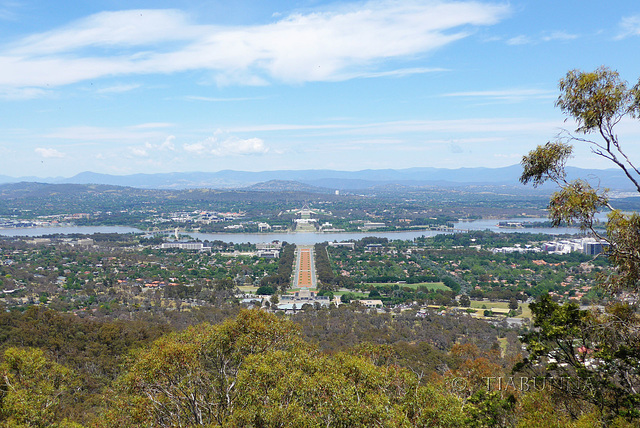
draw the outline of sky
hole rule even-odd
[[[317,169],[356,170],[371,169],[501,167],[517,164],[528,151],[575,127],[554,105],[558,92],[558,81],[571,69],[591,71],[603,65],[618,71],[623,79],[635,84],[640,76],[640,1],[624,0],[399,1],[129,0],[0,0],[0,176],[69,177],[84,171],[113,174],[235,170],[253,171]],[[629,119],[619,124],[617,131],[630,156],[640,161],[640,122]],[[591,168],[608,168],[612,165],[592,155],[586,145],[578,145],[570,165]]]

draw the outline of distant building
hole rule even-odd
[[[259,224],[258,222],[258,227],[259,231],[271,230],[271,226],[269,224],[264,222],[260,222]]]
[[[330,304],[330,300],[328,296],[318,296],[317,292],[304,289],[302,290],[280,296],[280,300],[277,306],[277,310],[293,311],[302,309],[303,305],[308,304],[313,305],[317,304],[328,307]]]
[[[278,241],[273,241],[269,243],[257,243],[255,247],[259,250],[270,250],[275,249],[280,250],[282,247],[282,242]]]
[[[585,241],[583,244],[583,253],[587,255],[590,255],[594,256],[599,254],[603,252],[604,248],[605,245],[606,247],[606,242],[593,240],[594,241]]]
[[[364,306],[368,308],[379,308],[383,307],[383,303],[381,300],[377,300],[366,299],[362,300],[358,300],[359,303]]]
[[[162,249],[168,249],[175,248],[187,250],[206,251],[210,250],[212,247],[205,247],[204,243],[200,242],[165,242],[159,247]]]
[[[280,250],[276,249],[262,249],[256,251],[256,256],[258,257],[265,258],[269,259],[278,258],[280,253]]]
[[[365,248],[365,253],[376,252],[381,252],[383,248],[383,245],[381,244],[367,244]]]
[[[35,238],[26,242],[36,245],[47,245],[51,243],[51,239],[47,238]]]
[[[362,229],[366,230],[382,228],[386,227],[386,225],[385,223],[375,222],[365,222],[362,227]]]
[[[354,249],[355,247],[355,243],[353,242],[330,242],[327,244],[331,247],[340,247]]]

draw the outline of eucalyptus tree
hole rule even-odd
[[[569,389],[566,383],[557,389],[559,399],[572,399],[576,402],[589,404],[604,425],[623,418],[635,424],[640,420],[640,319],[638,312],[638,293],[640,289],[640,216],[636,212],[624,213],[614,208],[607,189],[593,186],[584,179],[567,180],[566,165],[572,154],[574,144],[587,144],[595,156],[608,160],[622,171],[636,192],[640,194],[640,170],[617,134],[617,127],[624,119],[637,119],[640,115],[640,82],[632,86],[621,78],[616,71],[602,67],[590,73],[572,69],[559,83],[560,94],[555,104],[577,124],[575,131],[565,131],[555,140],[540,146],[523,157],[521,182],[538,186],[550,180],[560,187],[550,198],[550,216],[555,225],[565,222],[579,225],[606,241],[605,253],[612,265],[612,270],[602,278],[602,285],[614,301],[603,311],[583,311],[575,303],[559,305],[546,296],[530,306],[534,319],[534,330],[523,338],[530,354],[518,368],[549,378],[575,380]],[[594,228],[595,215],[602,209],[610,209],[605,234]],[[622,297],[625,302],[615,301]]]

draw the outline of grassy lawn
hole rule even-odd
[[[505,354],[507,350],[507,348],[508,342],[506,338],[499,338],[497,339],[500,345],[502,353]]]
[[[471,308],[481,309],[483,305],[488,309],[497,309],[508,311],[509,302],[499,302],[483,301],[471,300]],[[517,316],[516,318],[531,318],[531,312],[528,304],[524,303],[518,303],[522,308],[522,314]],[[497,313],[499,311],[493,311]],[[502,313],[502,311],[499,312]]]
[[[387,286],[392,286],[397,285],[401,288],[406,287],[416,290],[419,286],[423,286],[431,290],[450,290],[450,288],[446,286],[441,282],[437,282],[433,283],[429,282],[423,283],[408,284],[386,283],[366,283],[362,285],[367,286],[372,286],[376,287]]]
[[[336,296],[341,296],[345,294],[350,293],[354,295],[359,298],[362,298],[367,299],[368,297],[368,293],[357,292],[353,291],[338,291],[332,293]]]

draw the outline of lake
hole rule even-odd
[[[435,231],[414,230],[410,231],[386,232],[374,232],[316,233],[312,232],[302,233],[189,233],[190,236],[196,239],[212,241],[219,240],[224,242],[247,243],[254,243],[270,242],[276,240],[303,245],[311,245],[319,242],[357,240],[367,236],[383,237],[393,240],[411,240],[423,236],[428,237],[449,232]],[[34,237],[53,234],[85,234],[89,235],[95,233],[145,233],[139,229],[121,226],[61,226],[59,227],[45,227],[0,229],[0,236],[13,236]],[[490,230],[495,232],[516,233],[541,233],[553,235],[566,234],[577,234],[581,232],[578,228],[550,228],[546,227],[519,229],[513,229],[499,228],[496,224],[500,221],[513,221],[517,222],[526,221],[547,221],[547,218],[531,219],[513,218],[515,219],[487,219],[468,221],[462,221],[454,223],[456,229],[471,230]]]

